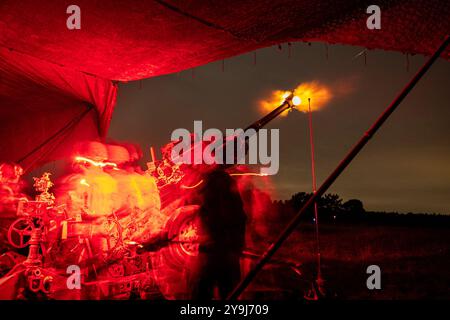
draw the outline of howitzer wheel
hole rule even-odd
[[[172,241],[168,248],[170,249],[171,254],[170,256],[176,265],[184,265],[187,258],[198,256],[198,232],[199,230],[198,215],[199,206],[193,205],[179,208],[176,212],[166,223],[165,229],[168,234],[168,239],[171,239]]]
[[[11,245],[16,248],[25,248],[29,243],[31,236],[32,231],[34,227],[33,223],[30,219],[26,218],[19,218],[12,223],[8,230],[8,235],[7,233],[8,240]]]
[[[198,230],[199,226],[198,219],[198,214],[199,206],[195,205],[181,207],[174,212],[164,226],[168,235],[168,239],[172,240],[169,245],[156,252],[152,256],[152,265],[155,279],[162,294],[168,299],[188,299],[190,290],[187,282],[193,261],[198,254]]]

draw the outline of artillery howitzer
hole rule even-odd
[[[83,287],[89,289],[96,288],[101,294],[83,295],[82,298],[107,298],[128,297],[134,291],[140,292],[142,297],[160,293],[169,299],[188,298],[187,286],[183,283],[184,273],[190,262],[198,254],[197,219],[198,205],[185,205],[182,200],[188,194],[196,190],[185,187],[197,177],[189,176],[194,170],[187,165],[178,165],[173,163],[170,158],[163,156],[163,160],[150,162],[148,173],[156,178],[161,198],[161,209],[167,217],[161,233],[144,243],[128,241],[124,235],[128,226],[123,224],[118,212],[97,220],[81,221],[68,217],[65,206],[54,206],[55,197],[47,191],[52,185],[47,176],[37,180],[35,186],[41,193],[35,201],[20,201],[17,212],[19,218],[9,227],[8,238],[11,246],[17,249],[28,249],[28,257],[23,263],[20,271],[31,284],[25,287],[34,294],[56,298],[64,296],[54,294],[55,288],[66,290],[64,282],[68,275],[64,272],[69,260],[86,271],[83,275]],[[255,133],[282,113],[294,107],[292,92],[280,106],[249,126],[245,130],[253,129]],[[100,238],[107,244],[106,249],[93,253],[92,244]],[[296,263],[277,262],[290,266],[294,271],[299,269]],[[244,256],[253,259],[259,256],[247,251]],[[201,167],[206,170],[213,170],[216,165]],[[230,140],[223,142],[223,148],[230,146]],[[231,165],[223,164],[223,168],[232,169]],[[234,137],[231,141],[235,143],[238,139]],[[8,273],[15,273],[17,267]]]

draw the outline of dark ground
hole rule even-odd
[[[420,226],[416,225],[402,226],[398,222],[394,225],[362,223],[320,224],[320,241],[322,256],[322,272],[328,297],[335,299],[365,300],[382,299],[394,300],[425,299],[450,299],[450,225],[446,224]],[[264,268],[242,297],[248,299],[290,299],[301,300],[310,288],[316,272],[315,237],[313,225],[304,222],[284,244],[274,259],[299,262],[301,275],[294,272],[292,268],[281,265],[269,265]],[[377,264],[381,269],[381,290],[367,290],[366,281],[369,276],[366,272],[367,266]],[[250,246],[262,253],[285,225],[280,223],[271,225],[270,235]],[[248,267],[251,260],[245,259],[244,265]]]
[[[371,225],[365,224],[327,224],[320,227],[320,240],[322,256],[322,272],[329,298],[346,299],[450,299],[450,228],[446,226],[435,227]],[[302,276],[298,276],[287,267],[267,266],[258,276],[255,282],[245,295],[247,298],[302,299],[303,295],[310,288],[316,267],[314,230],[311,225],[304,225],[288,239],[275,258],[285,258],[301,262]],[[366,281],[369,276],[366,272],[367,266],[377,264],[381,269],[381,290],[367,290]],[[273,234],[281,228],[273,226]],[[265,249],[271,242],[263,244]]]

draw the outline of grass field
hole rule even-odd
[[[372,226],[363,224],[347,225],[325,225],[320,227],[320,239],[322,262],[322,272],[329,298],[347,299],[450,299],[450,227],[424,227]],[[272,292],[271,298],[301,298],[310,286],[315,276],[316,266],[314,229],[310,226],[302,226],[288,239],[275,258],[297,260],[302,263],[302,277],[298,276],[285,267],[269,266],[259,275],[249,292],[255,289]],[[367,266],[377,264],[381,269],[381,290],[367,290],[366,281],[369,276],[366,272]],[[265,243],[258,242],[258,248],[269,246],[270,240]],[[271,234],[275,235],[281,228],[273,226]],[[247,297],[252,297],[250,292]]]

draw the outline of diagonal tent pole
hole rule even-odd
[[[272,257],[282,245],[289,236],[296,228],[300,222],[300,218],[327,190],[347,167],[356,156],[395,110],[437,59],[444,51],[450,43],[450,36],[448,34],[434,53],[398,95],[364,135],[360,139],[319,188],[308,200],[302,208],[286,227],[275,242],[271,244],[260,260],[256,264],[241,281],[227,298],[227,300],[236,300],[248,286],[262,268]]]
[[[312,185],[312,189],[313,193],[316,193],[317,189],[316,169],[315,158],[314,135],[311,105],[311,98],[308,98],[308,123],[309,127],[310,147],[311,165]],[[316,248],[317,268],[316,281],[317,285],[321,286],[323,281],[321,271],[321,255],[319,233],[319,224],[318,207],[318,203],[316,200],[314,203],[314,214],[315,236]]]

